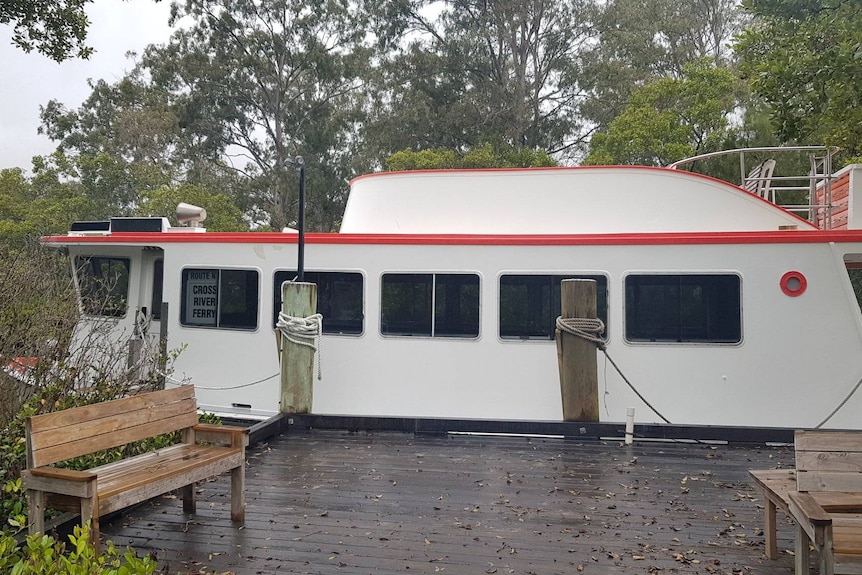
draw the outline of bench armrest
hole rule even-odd
[[[225,444],[229,442],[232,447],[246,447],[249,442],[249,429],[237,427],[229,426],[206,424],[198,424],[192,427],[195,433],[196,442],[207,442]]]
[[[40,477],[58,479],[66,481],[81,482],[88,482],[97,479],[97,474],[89,471],[83,471],[51,467],[40,467],[26,470],[32,475]]]
[[[78,497],[92,497],[95,493],[96,488],[97,474],[87,471],[81,471],[50,467],[40,467],[24,470],[21,474],[23,482],[28,489]]]
[[[810,493],[794,491],[788,494],[790,502],[789,507],[790,511],[798,525],[807,533],[809,538],[818,548],[822,547],[825,541],[831,540],[832,518],[821,506]]]

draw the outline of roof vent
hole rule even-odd
[[[206,210],[203,208],[182,202],[178,204],[176,211],[176,216],[180,225],[189,225],[189,227],[199,227],[200,223],[206,219],[207,215]]]

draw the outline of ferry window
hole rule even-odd
[[[317,312],[323,316],[322,325],[323,334],[360,335],[363,331],[363,277],[361,273],[339,272],[311,272],[305,271],[304,276],[305,281],[317,284]],[[281,287],[284,282],[293,280],[296,276],[296,271],[279,271],[274,274],[274,303],[273,328],[276,325],[279,313],[282,308],[282,298]]]
[[[187,326],[244,329],[252,330],[257,328],[259,293],[259,279],[258,272],[249,270],[199,269],[184,269],[182,274],[181,313],[181,324]]]
[[[382,335],[476,338],[479,334],[479,277],[474,274],[384,274],[382,278],[381,331]]]
[[[858,257],[854,255],[853,259],[851,261],[850,256],[845,256],[845,265],[858,306],[862,311],[862,264],[857,261]]]
[[[76,267],[81,296],[81,301],[84,314],[117,317],[126,315],[129,287],[130,260],[126,258],[120,258],[99,256],[76,257]]]
[[[164,259],[158,259],[153,262],[153,276],[152,299],[150,313],[153,320],[161,320],[161,308],[163,300]]]
[[[629,275],[625,281],[625,336],[628,341],[637,342],[727,343],[741,342],[741,282],[738,275],[711,275]]]
[[[600,275],[502,275],[500,279],[499,318],[500,339],[542,339],[553,340],[555,336],[556,319],[561,314],[561,282],[565,279],[590,279],[596,281],[597,317],[607,324],[607,277]]]

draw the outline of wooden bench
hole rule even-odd
[[[749,473],[765,496],[764,517],[764,523],[765,553],[768,559],[777,559],[777,525],[776,521],[777,509],[781,509],[785,515],[790,516],[789,503],[789,492],[796,490],[796,474],[795,469],[772,469],[768,470],[750,470]]]
[[[46,508],[80,512],[82,524],[90,521],[93,545],[99,546],[99,517],[175,490],[181,490],[184,512],[195,512],[195,483],[227,471],[231,471],[231,520],[244,522],[245,448],[248,444],[248,430],[243,428],[199,424],[193,385],[181,387],[141,394],[126,398],[30,417],[26,423],[27,469],[21,473],[29,503],[29,530],[31,534],[44,531],[44,513]],[[181,443],[83,471],[52,467],[54,463],[174,432],[181,431]]]
[[[766,497],[765,522],[766,556],[773,560],[777,557],[775,512],[778,507],[796,521],[795,558],[796,575],[808,574],[811,544],[818,551],[821,574],[835,573],[862,574],[862,432],[814,431],[797,431],[795,435],[796,470],[754,470],[749,472]]]

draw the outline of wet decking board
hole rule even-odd
[[[165,572],[365,574],[396,573],[508,574],[635,573],[793,573],[793,527],[779,518],[779,559],[771,562],[764,557],[762,503],[747,474],[747,469],[793,466],[793,451],[787,448],[670,443],[639,443],[626,447],[615,441],[582,441],[535,437],[427,436],[390,432],[367,434],[331,430],[282,435],[248,449],[246,523],[241,530],[230,523],[229,476],[224,476],[200,486],[197,515],[184,515],[180,500],[161,497],[103,524],[103,537],[142,552],[154,551]]]

